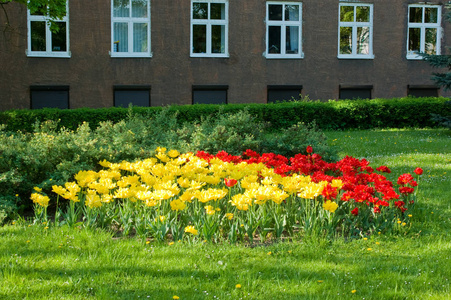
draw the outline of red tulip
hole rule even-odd
[[[313,148],[309,145],[308,147],[307,145],[306,152],[309,154],[313,152]]]
[[[237,180],[228,178],[224,178],[224,182],[227,187],[232,187],[237,184]]]
[[[418,175],[422,175],[423,173],[423,169],[421,168],[416,168],[414,171],[414,173]]]

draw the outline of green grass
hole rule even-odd
[[[372,131],[328,132],[330,143],[340,148],[340,156],[349,155],[368,159],[374,168],[384,164],[392,169],[391,181],[404,172],[412,172],[415,167],[422,167],[425,171],[420,184],[416,209],[412,217],[415,222],[408,232],[399,236],[376,235],[363,239],[348,241],[343,240],[329,241],[318,237],[251,248],[241,245],[215,244],[147,244],[136,238],[113,239],[110,233],[82,229],[54,228],[45,229],[43,225],[30,225],[21,221],[0,228],[0,299],[172,299],[175,294],[183,299],[450,299],[451,261],[451,239],[448,234],[451,223],[451,134],[444,130],[403,130],[399,131]]]

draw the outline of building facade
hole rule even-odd
[[[430,79],[434,70],[418,56],[419,52],[445,54],[446,45],[451,36],[450,24],[444,19],[445,9],[443,1],[425,2],[406,0],[339,1],[335,0],[270,1],[256,0],[135,0],[83,1],[68,0],[67,16],[56,23],[58,31],[51,31],[45,15],[31,15],[25,6],[14,3],[4,5],[7,15],[0,13],[0,110],[51,107],[65,108],[126,106],[130,103],[141,106],[159,106],[173,104],[214,103],[263,103],[306,96],[311,99],[380,98],[431,95],[450,96],[449,92],[438,89]]]

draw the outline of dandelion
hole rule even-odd
[[[30,240],[27,240],[26,243],[30,243]]]
[[[240,289],[242,287],[241,284],[237,284],[236,283],[235,288]]]
[[[380,245],[380,243],[378,242],[376,242],[376,245]]]
[[[404,222],[400,225],[405,226],[407,224]]]
[[[413,215],[409,214],[408,217],[411,218],[412,216]]]
[[[319,280],[316,282],[320,283],[323,283],[323,280]]]
[[[273,253],[271,251],[267,253],[267,255],[271,255]]]
[[[44,229],[46,230],[50,228],[48,227],[47,225]]]
[[[175,296],[174,294],[173,299],[176,300],[180,299],[176,294]]]
[[[351,293],[353,293],[353,294],[357,292],[356,290],[352,290]]]
[[[372,248],[367,248],[367,251],[372,251]]]
[[[362,239],[366,241],[368,239],[366,237]]]
[[[174,245],[174,242],[169,242],[170,247],[172,245]]]
[[[150,244],[150,241],[146,241],[146,244]]]

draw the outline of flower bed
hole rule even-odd
[[[269,153],[259,154],[250,150],[245,151],[242,156],[232,156],[225,152],[219,152],[215,155],[203,152],[181,154],[175,150],[168,151],[164,148],[157,148],[155,157],[135,162],[111,163],[107,161],[99,162],[105,169],[100,171],[81,171],[75,175],[75,182],[68,182],[63,186],[53,186],[53,190],[58,196],[55,222],[59,224],[119,229],[123,235],[136,234],[145,238],[181,240],[186,239],[244,241],[252,242],[258,237],[262,242],[269,238],[293,237],[314,234],[353,236],[370,234],[374,232],[395,232],[409,228],[409,217],[414,205],[417,182],[411,174],[402,174],[397,181],[398,189],[382,174],[391,172],[388,167],[382,166],[374,170],[366,159],[361,160],[348,156],[335,163],[327,163],[308,146],[306,155],[299,154],[291,158]],[[39,190],[30,197],[35,203],[36,220],[47,223],[47,208],[50,198]],[[69,200],[69,204],[65,210],[58,208],[59,197]],[[418,167],[414,172],[419,176],[423,171]]]

